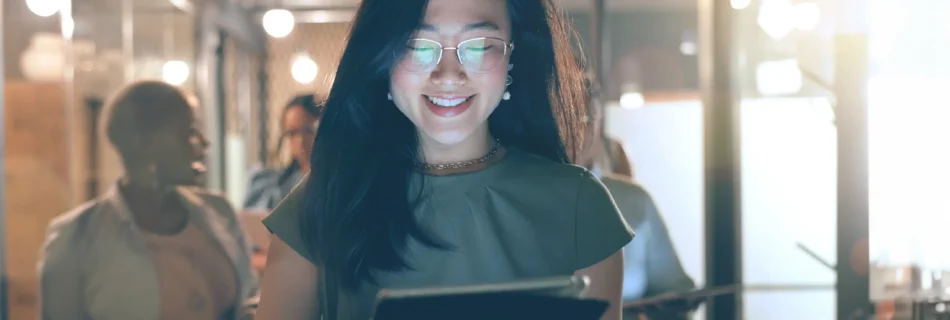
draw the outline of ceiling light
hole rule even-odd
[[[282,9],[272,9],[274,10],[269,10],[263,15],[262,24],[265,31],[271,36],[277,38],[282,38],[290,34],[294,28],[295,22],[294,16],[290,11]]]

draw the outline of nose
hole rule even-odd
[[[430,77],[433,84],[443,87],[455,87],[463,85],[468,81],[467,74],[464,67],[459,60],[456,49],[444,49],[442,58]]]

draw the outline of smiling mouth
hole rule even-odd
[[[200,160],[192,161],[191,168],[195,174],[202,174],[207,172],[207,167],[204,162],[204,161]]]
[[[450,108],[456,107],[472,99],[476,95],[467,96],[441,97],[422,95],[427,99],[433,104],[439,107]]]

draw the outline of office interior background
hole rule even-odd
[[[635,178],[655,198],[685,269],[700,284],[709,284],[709,243],[727,243],[712,233],[727,232],[708,221],[721,213],[710,209],[707,146],[709,140],[709,99],[722,79],[730,79],[738,117],[733,129],[740,134],[728,146],[739,152],[731,165],[741,173],[732,185],[741,204],[723,218],[734,225],[735,248],[729,249],[744,289],[737,304],[743,319],[842,319],[842,292],[868,296],[867,273],[856,287],[841,286],[839,265],[853,242],[870,239],[865,258],[873,264],[914,262],[950,268],[941,235],[950,221],[950,28],[950,1],[920,0],[560,0],[565,6],[589,55],[594,46],[604,92],[608,135],[622,142],[634,168]],[[157,78],[184,89],[200,107],[203,127],[211,142],[208,187],[226,193],[232,203],[241,204],[250,168],[276,165],[289,156],[276,151],[282,105],[296,93],[327,93],[357,0],[2,0],[3,114],[1,205],[3,319],[32,319],[37,307],[37,259],[49,219],[109,189],[119,173],[119,159],[98,132],[96,120],[108,97],[127,82]],[[845,108],[864,108],[864,132],[847,117],[855,115]],[[861,168],[865,166],[866,181],[852,181],[843,169]],[[867,45],[854,50],[843,38],[863,36]],[[727,30],[709,27],[723,17],[732,23]],[[729,68],[710,68],[711,61],[728,61]],[[847,148],[866,142],[865,152]],[[856,92],[841,83],[860,83]],[[711,50],[725,47],[726,58]]]

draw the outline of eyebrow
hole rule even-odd
[[[469,31],[479,29],[496,30],[500,29],[497,24],[489,21],[483,21],[466,25],[461,31]],[[420,30],[427,31],[438,31],[439,29],[438,27],[430,24],[423,24]]]

